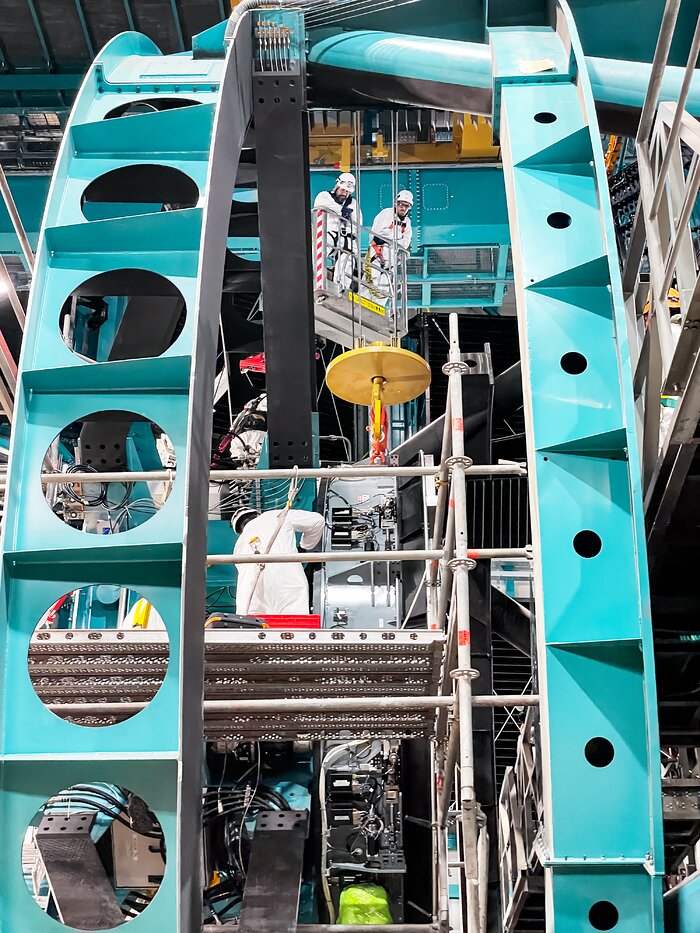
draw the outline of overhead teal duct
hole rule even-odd
[[[316,42],[310,49],[308,60],[329,95],[341,93],[340,100],[346,100],[349,93],[355,98],[463,111],[491,116],[492,110],[492,67],[489,46],[479,43],[370,31],[345,32]],[[637,62],[587,57],[586,62],[603,129],[633,134],[644,99],[652,65]],[[678,100],[683,75],[683,68],[668,66],[662,84],[660,100]],[[700,72],[695,72],[686,106],[693,115],[700,116]]]

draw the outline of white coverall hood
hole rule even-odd
[[[258,564],[246,564],[237,566],[238,580],[236,590],[236,613],[251,615],[305,615],[309,613],[309,593],[307,580],[300,562],[284,564],[267,564],[258,579]],[[309,511],[290,509],[269,553],[297,553],[296,533],[301,532],[301,548],[308,549],[314,547],[321,539],[325,523],[323,515]],[[234,547],[234,555],[240,555],[266,552],[282,510],[272,510],[264,513],[246,524]]]

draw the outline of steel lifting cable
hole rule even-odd
[[[362,15],[370,10],[374,12],[402,6],[417,0],[354,0],[294,0],[281,0],[280,6],[292,6],[304,12],[307,26],[313,28]],[[243,0],[232,12],[226,37],[227,41],[232,40],[236,25],[242,16],[248,12],[259,10],[268,5],[263,0]],[[261,44],[269,54],[269,63],[272,68],[274,37],[261,30]],[[266,21],[265,26],[272,25]]]
[[[360,284],[362,268],[360,208],[361,202],[361,169],[360,146],[359,111],[353,111],[353,130],[354,164],[357,182],[356,187],[357,235],[356,239],[357,247],[357,295],[359,300],[360,292]],[[361,303],[358,299],[355,305],[359,316],[359,338],[361,344],[363,337],[363,316]],[[353,308],[353,322],[355,313]]]
[[[391,126],[392,130],[391,151],[391,178],[392,200],[393,234],[393,247],[391,281],[391,296],[394,334],[394,338],[398,337],[396,296],[398,261],[398,248],[396,214],[396,204],[398,193],[398,134],[399,118],[398,111],[392,113]]]
[[[342,2],[330,4],[326,3],[311,3],[307,5],[301,2],[300,7],[307,14],[305,18],[308,26],[313,28],[327,24],[340,22],[344,20],[361,16],[370,11],[374,12],[397,8],[416,2],[418,0],[377,0],[349,0],[349,2]]]

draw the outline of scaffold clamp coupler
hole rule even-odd
[[[473,464],[472,458],[463,455],[461,456],[452,456],[445,461],[447,466],[450,468],[454,468],[456,466],[466,469],[470,468]]]
[[[448,563],[448,567],[453,573],[460,568],[465,568],[469,571],[476,569],[476,561],[471,558],[453,558]]]
[[[442,372],[446,375],[456,372],[462,374],[469,372],[469,366],[466,362],[459,360],[461,361],[447,361],[442,368]]]

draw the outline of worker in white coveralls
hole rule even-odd
[[[395,244],[409,251],[412,238],[412,226],[409,213],[413,205],[414,199],[411,191],[403,190],[398,193],[394,207],[385,208],[377,214],[372,225],[372,243],[376,248],[376,252],[380,254],[384,252],[387,245],[391,246]]]
[[[333,235],[337,238],[339,230],[357,226],[362,224],[362,215],[355,195],[356,183],[354,176],[350,173],[344,172],[337,177],[333,189],[319,192],[314,201],[314,208],[327,211],[326,229],[329,236]]]
[[[309,593],[307,580],[301,562],[273,564],[237,564],[236,612],[242,615],[305,615],[309,613]],[[296,533],[302,533],[300,544],[303,549],[313,548],[321,539],[325,524],[323,516],[313,512],[288,508],[261,513],[254,508],[244,507],[237,510],[231,522],[234,533],[239,535],[234,548],[234,555],[261,554],[297,554]]]
[[[378,297],[391,291],[396,263],[397,248],[410,249],[412,237],[412,226],[409,213],[414,201],[411,191],[403,190],[398,193],[394,206],[382,210],[376,215],[372,227],[372,235],[365,261],[364,274],[364,282],[368,285],[381,289]]]
[[[329,276],[344,289],[349,288],[357,265],[355,254],[359,228],[362,224],[362,214],[355,196],[356,182],[352,173],[343,172],[337,177],[333,189],[319,192],[314,201],[314,209],[326,211],[325,223],[326,237],[324,248],[326,262],[331,271]]]

